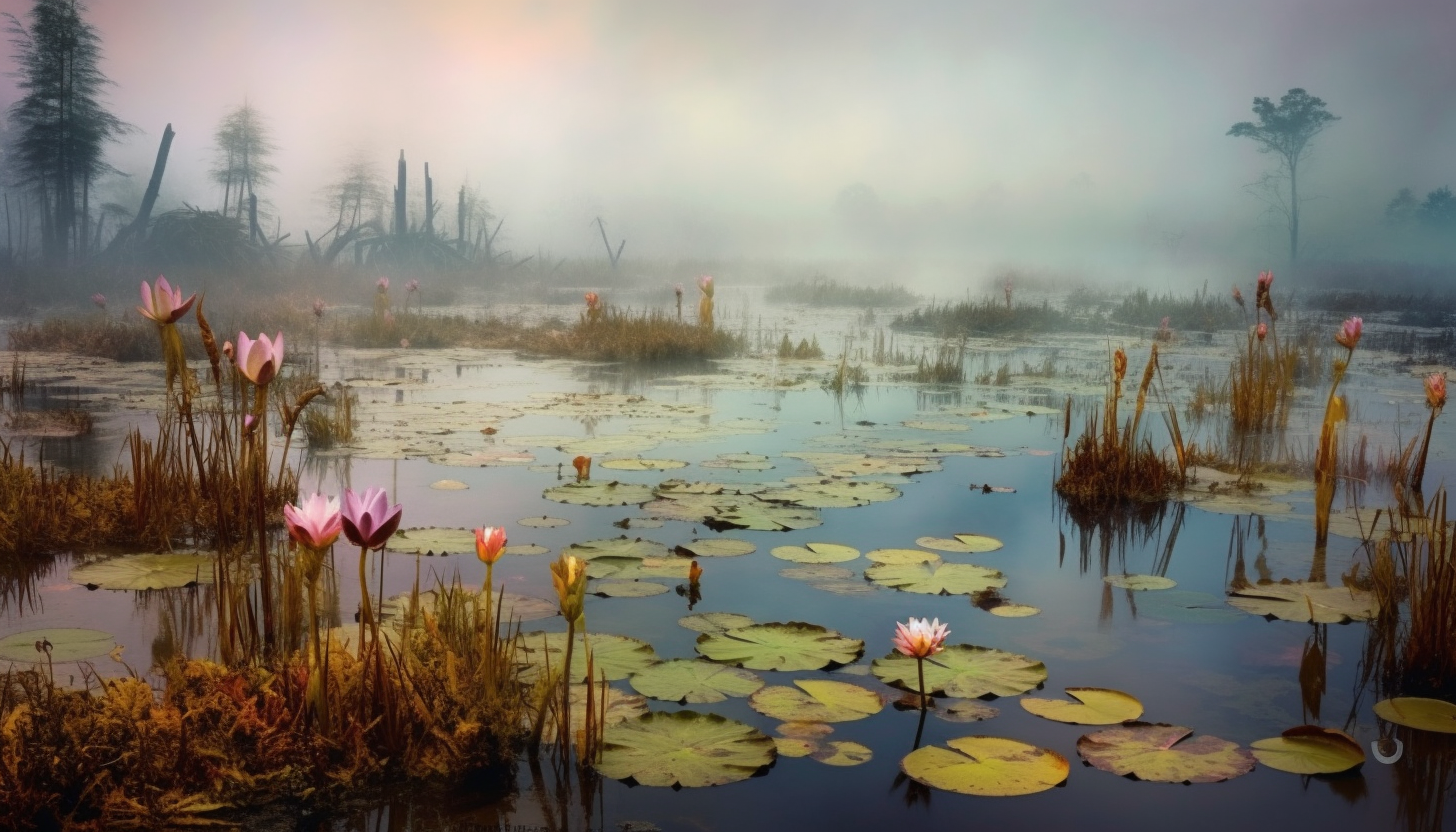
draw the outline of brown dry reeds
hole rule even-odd
[[[1295,372],[1298,362],[1298,351],[1293,345],[1281,345],[1274,330],[1270,326],[1269,345],[1253,331],[1249,332],[1230,369],[1228,385],[1228,397],[1232,427],[1237,433],[1265,433],[1286,428],[1295,390]]]

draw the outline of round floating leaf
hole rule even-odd
[[[901,423],[907,427],[920,430],[954,432],[969,430],[970,426],[966,424],[946,421],[914,420],[908,420]]]
[[[429,487],[435,490],[465,490],[469,489],[469,485],[461,481],[448,479],[443,479],[431,483]]]
[[[709,612],[692,614],[679,619],[678,624],[683,627],[701,633],[718,633],[737,628],[749,626],[755,623],[753,619],[748,616],[734,613],[720,612]]]
[[[1177,783],[1206,783],[1222,781],[1248,773],[1255,765],[1254,756],[1234,743],[1207,735],[1188,740],[1193,729],[1162,723],[1130,722],[1121,726],[1102,730],[1082,736],[1077,743],[1078,753],[1094,767],[1122,776],[1130,775],[1142,780]]]
[[[923,537],[916,539],[916,545],[928,549],[953,553],[983,553],[995,551],[1001,549],[1004,544],[999,540],[988,535],[968,534],[957,534],[952,538]]]
[[[772,738],[779,756],[790,758],[806,757],[818,749],[817,743],[805,739],[789,737],[776,737]]]
[[[859,580],[830,580],[810,582],[810,586],[815,589],[843,596],[867,594],[881,590],[875,584],[869,584]]]
[[[780,570],[779,575],[786,578],[809,581],[842,581],[854,578],[855,573],[848,569],[827,564],[812,564],[804,566],[787,568]]]
[[[586,678],[586,651],[584,645],[588,640],[594,656],[594,668],[599,680],[602,673],[610,682],[623,679],[650,666],[659,660],[652,646],[640,640],[620,635],[591,633],[587,638],[578,632],[574,640],[571,670],[572,683],[584,682]],[[548,661],[554,672],[560,669],[563,660],[567,634],[560,632],[549,633],[538,631],[519,635],[516,641],[518,657],[530,666],[522,673],[523,681],[530,683],[545,669]]]
[[[691,557],[733,557],[747,555],[756,551],[756,546],[752,542],[734,538],[720,537],[718,538],[698,539],[686,544],[677,547],[676,553],[682,556]]]
[[[747,697],[764,686],[764,682],[757,675],[749,671],[712,662],[690,659],[676,659],[659,663],[633,675],[628,683],[640,693],[651,698],[688,704],[703,704],[720,702],[731,696],[736,697]]]
[[[742,529],[766,531],[783,531],[813,528],[822,524],[822,519],[812,507],[778,506],[758,499],[750,495],[735,498],[736,502],[714,507],[717,511],[703,518],[704,524],[716,531],[731,529]]]
[[[571,555],[583,560],[591,561],[600,558],[624,558],[639,559],[662,557],[669,555],[669,549],[663,544],[640,537],[635,538],[621,536],[616,538],[601,539],[572,544],[564,550],[564,554]]]
[[[1243,618],[1243,614],[1229,607],[1224,598],[1205,593],[1177,590],[1150,593],[1138,599],[1137,609],[1140,616],[1162,620],[1191,623],[1228,623]]]
[[[619,528],[626,529],[655,529],[664,527],[664,521],[658,518],[640,517],[630,517],[614,522],[613,525]]]
[[[844,637],[840,633],[817,625],[799,622],[757,624],[717,633],[705,633],[697,638],[696,650],[711,660],[758,670],[817,670],[836,664],[851,664],[863,653],[864,641]]]
[[[719,785],[746,779],[774,761],[776,753],[774,740],[752,727],[717,715],[684,710],[673,712],[655,712],[608,728],[605,733],[602,757],[595,769],[603,776],[614,779],[633,779],[640,785],[695,787]]]
[[[757,471],[768,470],[773,468],[769,457],[763,455],[750,453],[731,453],[729,454],[721,454],[717,457],[699,463],[700,467],[709,468],[721,468],[737,470],[748,470]]]
[[[857,559],[860,554],[858,550],[848,546],[830,543],[809,543],[804,546],[780,546],[770,550],[773,556],[780,559],[798,563],[811,564],[825,564],[845,562]]]
[[[47,662],[46,653],[36,650],[36,643],[47,640],[51,646],[50,660],[58,662],[86,660],[106,655],[115,647],[114,635],[99,630],[80,628],[44,628],[12,634],[0,640],[0,660],[23,662]]]
[[[507,555],[524,556],[532,556],[550,553],[550,549],[536,544],[520,544],[506,547],[502,549],[502,553]]]
[[[1352,589],[1342,586],[1332,587],[1320,582],[1302,582],[1295,582],[1260,585],[1234,592],[1228,602],[1232,606],[1253,614],[1289,621],[1325,624],[1372,619],[1378,610],[1378,603],[1372,593]]]
[[[423,528],[400,529],[392,536],[387,546],[390,551],[404,554],[437,555],[475,553],[475,538],[473,530],[450,528],[427,527]]]
[[[796,688],[784,686],[763,687],[751,696],[749,703],[754,710],[773,718],[788,722],[816,722],[833,723],[859,720],[878,713],[884,705],[877,693],[855,684],[826,680],[795,680]]]
[[[832,741],[820,747],[809,755],[813,759],[828,765],[844,767],[857,765],[868,762],[872,759],[872,751],[867,747],[858,743],[847,741]]]
[[[992,614],[1000,617],[1011,618],[1030,617],[1038,614],[1042,611],[1035,606],[1013,603],[1002,603],[988,610]]]
[[[519,525],[525,526],[531,528],[554,528],[569,525],[570,521],[565,519],[543,515],[539,517],[530,517],[524,518],[518,521]]]
[[[669,588],[662,584],[649,581],[621,580],[598,581],[592,589],[592,593],[602,597],[638,598],[659,595],[667,592]]]
[[[634,434],[619,434],[580,439],[576,439],[558,446],[559,450],[572,455],[602,455],[616,453],[637,453],[651,450],[657,446],[658,439]]]
[[[881,549],[872,551],[864,555],[867,559],[877,564],[888,565],[898,565],[939,563],[942,559],[934,553],[910,549]]]
[[[1363,748],[1356,740],[1340,730],[1311,725],[1306,725],[1285,730],[1280,737],[1259,740],[1251,744],[1253,756],[1262,764],[1281,771],[1304,775],[1333,774],[1346,771],[1361,765],[1365,759]]]
[[[1374,706],[1375,713],[1384,720],[1418,730],[1446,733],[1456,733],[1456,705],[1440,700],[1416,697],[1398,697],[1377,702]]]
[[[776,727],[776,732],[784,736],[806,739],[818,740],[834,732],[834,728],[830,725],[820,722],[806,722],[796,721],[783,723]]]
[[[1046,665],[1027,657],[985,647],[960,644],[948,646],[942,651],[924,660],[924,674],[927,693],[942,692],[949,696],[972,699],[988,695],[1003,696],[1019,695],[1040,685],[1047,677]],[[917,662],[914,658],[897,652],[873,661],[872,671],[881,681],[919,693]]]
[[[666,578],[671,579],[684,579],[688,578],[692,560],[677,557],[657,558],[632,558],[602,557],[587,562],[587,573],[589,577],[598,579],[611,578],[624,581],[632,580]]]
[[[600,467],[616,470],[633,471],[662,471],[686,467],[688,462],[670,459],[626,458],[619,458],[605,461],[600,463]]]
[[[604,726],[609,727],[627,720],[639,718],[649,711],[646,698],[640,695],[627,693],[610,686],[604,688],[599,682],[592,692],[594,708],[602,708],[602,697],[606,696]],[[586,724],[587,684],[572,684],[569,694],[572,726],[582,726]],[[555,742],[557,731],[556,719],[547,719],[543,725],[542,740],[548,743]]]
[[[997,737],[970,736],[947,740],[947,747],[927,746],[917,749],[902,759],[901,768],[907,776],[927,786],[968,795],[985,796],[1011,796],[1031,794],[1053,788],[1066,780],[1069,770],[1069,762],[1058,753],[1015,740]]]
[[[567,504],[590,506],[616,506],[646,503],[653,499],[651,486],[613,481],[590,480],[582,482],[569,482],[544,490],[543,495],[546,499]]]
[[[771,502],[789,503],[809,508],[845,508],[856,507],[897,499],[901,492],[886,483],[855,480],[830,480],[816,484],[799,484],[786,488],[771,489],[758,494],[759,499]]]
[[[1110,575],[1103,578],[1104,582],[1113,586],[1125,589],[1141,591],[1171,589],[1177,585],[1176,581],[1161,576],[1141,574],[1125,574],[1121,575]]]
[[[931,710],[932,715],[949,722],[960,723],[967,723],[987,720],[999,716],[999,709],[977,700],[957,700],[943,707],[936,707]]]
[[[1091,725],[1109,725],[1136,719],[1144,713],[1142,703],[1131,695],[1115,690],[1099,688],[1066,688],[1066,692],[1078,702],[1031,697],[1021,699],[1020,704],[1026,710],[1035,715],[1058,722]]]
[[[1001,572],[989,568],[968,564],[922,563],[918,564],[878,564],[865,570],[865,578],[883,586],[910,592],[941,595],[972,594],[1006,586],[1006,578]]]
[[[215,558],[212,554],[190,553],[151,553],[121,556],[76,567],[71,573],[72,582],[83,585],[93,585],[112,590],[145,590],[183,587],[195,583],[212,584]]]

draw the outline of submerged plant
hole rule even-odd
[[[916,659],[919,678],[920,706],[922,710],[926,709],[928,698],[924,677],[924,659],[943,650],[945,640],[949,633],[948,625],[939,623],[938,618],[933,620],[910,618],[907,623],[897,623],[893,642],[898,652]]]

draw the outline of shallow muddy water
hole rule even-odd
[[[511,593],[553,599],[547,562],[568,545],[628,534],[674,547],[717,536],[747,541],[757,550],[741,557],[702,557],[701,599],[691,604],[674,579],[650,578],[668,589],[650,598],[587,596],[587,630],[644,639],[662,659],[694,658],[697,633],[677,624],[689,612],[736,612],[760,622],[810,621],[866,642],[863,658],[835,671],[759,672],[769,686],[816,678],[843,680],[899,697],[867,671],[872,660],[890,654],[895,623],[914,615],[950,623],[950,642],[994,647],[1045,662],[1048,675],[1040,696],[1061,697],[1063,687],[1112,687],[1141,699],[1144,720],[1184,726],[1243,745],[1308,722],[1345,729],[1366,748],[1384,732],[1405,742],[1403,757],[1388,766],[1371,757],[1353,774],[1307,778],[1261,766],[1228,782],[1179,786],[1121,778],[1081,764],[1075,743],[1092,728],[1039,719],[1008,696],[986,701],[1000,713],[982,722],[958,723],[892,707],[859,721],[836,723],[826,740],[859,742],[873,757],[853,767],[782,756],[759,776],[723,786],[677,790],[599,781],[585,791],[520,764],[514,784],[381,796],[379,803],[297,822],[298,828],[340,830],[621,829],[662,830],[965,828],[1287,829],[1291,828],[1440,829],[1456,761],[1452,738],[1381,725],[1359,680],[1366,625],[1313,625],[1266,619],[1221,604],[1235,575],[1303,580],[1313,571],[1312,495],[1308,486],[1267,498],[1268,511],[1173,502],[1137,518],[1078,524],[1060,507],[1052,489],[1063,444],[1060,405],[1074,395],[1073,438],[1104,384],[1106,338],[1047,338],[1035,343],[969,343],[968,375],[1054,360],[1058,376],[935,389],[891,380],[892,369],[867,364],[872,382],[839,398],[819,387],[837,364],[839,339],[860,324],[845,313],[816,320],[825,361],[746,360],[649,372],[468,350],[325,351],[325,380],[348,380],[360,396],[361,448],[316,455],[298,451],[302,491],[383,486],[404,507],[403,527],[505,526],[512,545],[539,544],[547,554],[504,557],[494,575]],[[787,531],[727,530],[669,518],[658,528],[621,529],[612,523],[653,514],[635,505],[596,507],[551,502],[541,492],[567,481],[576,442],[597,441],[592,479],[655,486],[664,481],[779,484],[816,475],[816,467],[788,452],[910,453],[939,461],[940,471],[869,477],[901,492],[897,498],[858,507],[817,509],[822,526]],[[206,654],[211,640],[208,586],[146,592],[91,591],[70,581],[70,563],[63,557],[29,581],[8,582],[0,635],[52,627],[90,627],[113,634],[127,665],[141,671],[174,649]],[[1005,543],[996,552],[940,555],[946,563],[973,563],[1005,574],[1004,599],[1040,609],[1030,617],[1000,617],[975,606],[966,595],[925,595],[880,587],[864,579],[865,557],[834,564],[854,574],[813,583],[780,575],[793,564],[769,554],[774,547],[831,541],[868,552],[961,533],[988,535]],[[1035,795],[992,799],[927,789],[900,777],[900,759],[914,748],[969,735],[1007,736],[1058,752],[1072,763],[1064,785]],[[1410,436],[1424,420],[1420,381],[1390,356],[1359,353],[1346,384],[1356,422],[1376,440]],[[479,585],[485,569],[470,553],[428,556],[388,552],[372,558],[387,596],[458,575],[466,585]],[[146,423],[145,410],[111,406],[92,439],[45,441],[47,459],[83,470],[106,469],[117,459],[122,425]],[[1163,355],[1170,395],[1181,400],[1205,366],[1222,373],[1232,352],[1228,336],[1173,344]],[[339,546],[335,621],[349,630],[358,604],[354,552]],[[733,718],[773,735],[778,722],[731,698],[709,706],[649,701],[651,710],[693,709]],[[1450,481],[1456,444],[1449,415],[1437,423],[1427,483]],[[1332,536],[1323,573],[1332,584],[1364,555],[1357,539]],[[1328,381],[1302,391],[1290,442],[1309,441]],[[1111,587],[1102,578],[1126,573],[1160,575],[1178,582],[1175,590],[1134,591]],[[607,460],[639,456],[688,463],[671,471],[621,471],[602,467]],[[716,467],[723,454],[759,454],[771,466]],[[555,528],[530,528],[517,521],[546,514],[570,522]],[[1385,506],[1388,487],[1372,485],[1364,495],[1368,509]],[[565,631],[558,616],[523,624],[523,630]],[[787,309],[762,326],[779,329],[807,313]],[[1135,367],[1146,358],[1147,343],[1123,338]],[[1203,593],[1213,604],[1180,594],[1186,605],[1158,600],[1159,592]],[[94,661],[99,673],[127,672],[105,657]],[[1310,668],[1315,644],[1323,647],[1323,675]],[[604,400],[551,398],[564,393],[605,394]],[[1147,419],[1149,435],[1166,436],[1161,418]],[[432,489],[441,479],[459,481],[465,489]],[[295,822],[270,816],[266,825],[285,829]]]

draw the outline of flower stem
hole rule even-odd
[[[923,657],[917,656],[917,667],[919,678],[919,689],[921,697],[920,706],[922,711],[925,711],[927,706],[927,693],[925,689],[924,673],[923,668]]]

